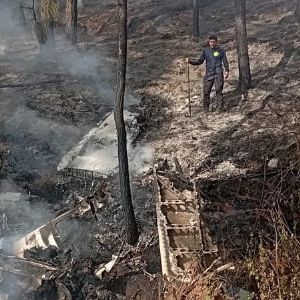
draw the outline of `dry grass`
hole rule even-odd
[[[56,0],[42,0],[41,3],[41,15],[42,19],[46,24],[49,22],[53,22],[57,23],[59,20],[59,2]]]
[[[211,273],[204,276],[201,274],[195,274],[195,277],[191,284],[190,283],[180,284],[171,284],[171,283],[167,285],[165,294],[163,300],[201,300],[228,300],[233,299],[226,295],[225,283],[222,278],[218,276],[216,272],[212,271]]]
[[[262,238],[259,248],[259,251],[257,256],[247,260],[244,265],[249,282],[256,288],[256,294],[258,294],[260,299],[300,299],[300,244],[298,239],[290,234],[283,225],[279,225],[278,227],[274,228],[275,232],[275,238],[272,249],[265,245]]]
[[[219,253],[222,257],[215,266],[209,267],[207,271],[195,272],[194,278],[191,283],[183,284],[171,284],[167,285],[166,300],[203,300],[254,299],[271,300],[275,299],[282,300],[284,299],[289,300],[300,299],[300,242],[296,230],[291,228],[291,224],[298,221],[297,215],[300,209],[295,210],[294,216],[291,220],[288,216],[288,208],[278,209],[280,205],[276,208],[271,208],[265,209],[263,214],[256,216],[258,223],[264,223],[264,226],[258,226],[258,231],[244,247],[248,249],[247,254],[239,258],[239,253],[233,249],[230,249],[230,257],[226,254]],[[216,267],[229,259],[234,262],[235,268],[226,268]],[[240,292],[246,292],[249,298],[240,298]]]

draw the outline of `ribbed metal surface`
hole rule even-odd
[[[167,178],[155,174],[155,187],[156,205],[159,239],[162,269],[163,274],[170,280],[172,279],[184,281],[189,281],[191,273],[200,261],[200,257],[203,253],[203,247],[201,229],[199,215],[199,207],[198,202],[193,191],[184,190],[182,193],[175,189]]]

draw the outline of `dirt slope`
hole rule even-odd
[[[293,16],[294,1],[248,1],[248,22],[249,48],[254,88],[250,90],[246,101],[241,101],[241,97],[235,91],[237,84],[237,60],[234,41],[233,12],[231,1],[212,1],[206,9],[206,24],[205,33],[199,39],[191,37],[191,13],[190,4],[179,1],[129,1],[129,66],[128,85],[143,97],[143,108],[145,132],[142,138],[154,146],[157,159],[174,153],[183,165],[185,170],[195,176],[214,176],[219,173],[228,174],[241,171],[275,155],[269,151],[287,143],[298,123],[299,87],[299,71],[297,67],[299,56],[299,27]],[[192,68],[192,118],[185,117],[187,110],[187,84],[185,58],[198,56],[201,45],[209,33],[217,33],[221,40],[222,46],[227,50],[230,63],[230,77],[225,86],[226,111],[220,115],[213,113],[206,116],[200,109],[201,90],[201,80],[203,76],[203,67]],[[88,32],[94,35],[116,55],[117,26],[116,21],[117,16],[116,7],[107,0],[98,10],[94,8],[92,16],[87,16],[90,12],[87,4],[83,11],[81,22],[88,27]]]
[[[300,53],[299,26],[292,15],[294,1],[249,0],[248,17],[249,47],[254,85],[244,102],[235,90],[237,85],[237,61],[234,42],[233,12],[231,1],[214,0],[206,9],[206,27],[200,39],[191,37],[191,1],[129,0],[129,45],[128,88],[142,98],[139,122],[143,130],[138,141],[153,146],[156,160],[176,155],[186,172],[194,178],[204,179],[198,187],[210,191],[204,213],[214,238],[227,250],[233,248],[239,252],[248,240],[253,219],[245,218],[244,209],[254,209],[246,196],[238,203],[233,196],[241,196],[232,191],[221,188],[240,185],[239,178],[214,182],[209,181],[215,178],[230,176],[266,165],[271,158],[278,156],[282,164],[288,163],[283,155],[294,140],[299,126],[299,93],[300,85],[298,65]],[[17,88],[0,89],[0,116],[3,124],[0,139],[0,143],[12,149],[5,170],[17,181],[26,184],[36,178],[38,173],[53,174],[58,161],[74,142],[113,105],[113,94],[111,88],[114,76],[104,68],[109,61],[113,71],[116,66],[117,46],[117,12],[116,1],[107,0],[103,1],[89,0],[83,2],[79,20],[93,39],[80,43],[77,50],[71,49],[58,39],[58,47],[62,54],[60,59],[36,60],[38,50],[35,43],[26,39],[9,39],[4,49],[0,47],[0,53],[10,53],[1,57],[1,84],[14,84],[58,80],[55,84]],[[128,249],[128,261],[115,270],[105,282],[95,279],[94,272],[96,266],[111,259],[111,253],[119,252],[121,225],[121,209],[117,194],[111,196],[97,228],[85,228],[83,233],[92,238],[94,244],[90,246],[87,260],[78,259],[70,268],[69,289],[82,300],[86,295],[92,299],[110,299],[126,295],[131,299],[138,289],[146,288],[149,292],[148,299],[154,299],[150,287],[156,289],[152,274],[160,273],[156,234],[154,205],[151,192],[136,184],[133,190],[135,197],[135,207],[143,233],[140,245],[145,248],[147,253],[134,252],[137,249]],[[187,90],[185,57],[197,56],[208,33],[217,33],[227,51],[231,66],[231,73],[225,87],[226,111],[221,114],[203,114],[200,103],[203,67],[191,68],[192,82],[192,118],[186,117],[187,107]],[[66,185],[54,177],[51,187],[46,183],[45,194],[54,195],[60,187],[61,194],[55,195],[56,199],[67,198]],[[91,58],[80,66],[81,77],[77,73],[77,68],[64,62],[82,60],[81,50]],[[250,185],[245,183],[243,193],[256,200]],[[86,182],[75,182],[77,188],[82,190],[88,186]],[[104,52],[109,57],[103,64],[102,57]],[[232,210],[238,217],[237,222],[232,215]],[[105,96],[111,99],[107,104],[104,100]],[[139,274],[146,269],[150,274]],[[225,223],[224,214],[230,220]],[[221,194],[225,199],[216,198]],[[106,80],[110,86],[103,85]],[[93,68],[97,61],[98,68]]]
[[[298,235],[299,171],[292,169],[299,158],[298,142],[299,128],[300,73],[298,66],[300,55],[300,27],[293,15],[295,1],[247,1],[248,36],[253,85],[245,100],[236,92],[238,73],[235,45],[233,1],[214,0],[206,9],[206,27],[202,36],[198,39],[191,36],[192,3],[183,1],[133,1],[129,2],[129,49],[128,86],[142,97],[140,124],[144,130],[139,141],[153,145],[156,160],[177,156],[186,173],[197,179],[202,208],[201,215],[218,247],[223,264],[235,261],[236,271],[219,276],[214,274],[205,278],[200,277],[194,286],[183,286],[170,299],[203,299],[209,296],[213,299],[242,299],[239,295],[249,296],[245,290],[235,289],[239,286],[253,292],[262,299],[299,299],[297,283],[290,289],[286,282],[296,282],[299,259],[292,254],[298,249],[298,240],[293,237]],[[203,67],[191,68],[192,86],[192,118],[186,117],[188,89],[185,58],[198,56],[204,40],[211,32],[219,35],[222,45],[227,51],[230,63],[230,77],[225,86],[226,110],[220,114],[212,113],[205,115],[201,108],[201,82],[204,74]],[[111,1],[103,1],[100,7],[87,5],[83,8],[80,22],[115,59],[117,54],[117,10]],[[272,158],[279,158],[274,171],[268,164]],[[288,238],[282,224],[295,234]]]

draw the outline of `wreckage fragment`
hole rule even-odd
[[[154,178],[156,202],[157,219],[162,269],[162,273],[170,280],[172,279],[184,281],[189,281],[193,269],[200,263],[200,259],[207,251],[203,237],[201,227],[203,226],[200,221],[198,200],[195,195],[194,191],[184,190],[180,192],[173,187],[169,179],[163,176],[158,176],[155,171]]]
[[[58,249],[63,249],[63,242],[61,241],[60,234],[56,226],[61,222],[65,221],[70,218],[77,216],[81,216],[91,210],[97,211],[99,209],[104,205],[96,201],[91,202],[87,202],[87,200],[83,200],[72,209],[66,212],[51,220],[46,224],[43,225],[31,232],[27,234],[22,238],[13,244],[13,254],[18,257],[24,257],[24,251],[34,248],[38,248],[45,249],[52,246]]]
[[[51,279],[51,275],[59,269],[52,265],[42,262],[32,261],[23,257],[26,251],[35,248],[44,250],[52,246],[53,247],[62,250],[63,246],[57,226],[60,223],[70,218],[83,215],[90,211],[95,212],[104,205],[97,201],[82,199],[74,208],[60,215],[26,235],[12,245],[12,253],[16,256],[5,256],[0,254],[0,272],[4,280],[9,280],[10,277],[17,279],[17,285],[24,289],[31,288],[36,288],[40,287],[42,280],[47,280]],[[58,300],[71,300],[72,298],[70,293],[62,283],[56,282],[58,294]],[[8,295],[7,293],[1,294],[0,292],[0,300],[7,299]]]
[[[112,257],[112,260],[105,264],[101,264],[95,272],[95,275],[100,279],[104,278],[103,277],[103,273],[107,272],[108,273],[110,272],[117,262],[120,256],[114,255]]]
[[[29,288],[34,289],[38,288],[41,284],[42,280],[50,279],[52,273],[58,270],[57,268],[47,263],[35,262],[23,258],[19,258],[11,256],[7,256],[0,254],[0,299],[8,299],[9,295],[5,288],[6,285],[10,286],[12,281],[16,283],[15,289],[18,287],[25,289]]]
[[[62,159],[57,168],[58,172],[64,172],[65,174],[81,178],[97,178],[102,177],[106,178],[111,175],[117,173],[118,167],[117,140],[117,133],[115,125],[113,112],[109,112],[96,127],[91,129],[81,140],[78,144],[71,149]],[[124,117],[127,130],[127,136],[128,146],[132,142],[139,133],[139,129],[137,123],[137,114],[126,110],[124,112]],[[128,155],[130,162],[135,159],[135,147],[128,147]]]

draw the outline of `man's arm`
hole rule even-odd
[[[205,60],[205,50],[203,50],[199,58],[197,59],[188,59],[188,63],[192,65],[199,65],[203,64],[203,63]]]
[[[225,71],[224,77],[227,79],[229,75],[229,63],[227,57],[226,52],[224,49],[223,52],[224,50],[222,59],[223,63],[223,64]]]

